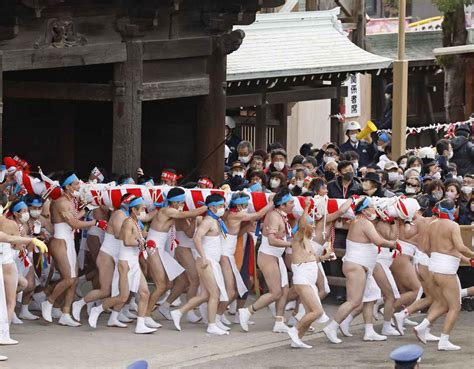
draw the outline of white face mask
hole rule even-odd
[[[137,219],[141,221],[145,221],[147,216],[147,215],[146,211],[142,211],[142,213],[141,211],[137,217]]]
[[[416,189],[412,187],[408,187],[408,185],[405,190],[406,193],[409,194],[414,194],[416,193]]]
[[[224,215],[225,211],[225,209],[223,208],[219,208],[215,213],[216,216],[221,217]]]
[[[277,171],[279,171],[283,170],[283,169],[285,165],[285,163],[281,161],[278,161],[273,164],[273,165]]]
[[[351,142],[355,143],[358,142],[357,135],[358,134],[351,134],[349,137]]]
[[[269,168],[271,164],[271,163],[272,162],[268,161],[266,162],[265,163],[265,168]]]
[[[324,156],[323,159],[325,163],[335,162],[333,161],[337,160],[332,156]]]
[[[280,185],[280,180],[278,179],[271,179],[270,182],[270,187],[273,189],[278,188]]]
[[[40,210],[30,210],[30,214],[32,218],[39,218],[41,214],[42,211]]]
[[[244,173],[239,171],[240,172],[233,172],[233,176],[236,177],[242,177],[242,178],[244,177]]]
[[[304,194],[308,192],[309,190],[305,187],[304,186],[301,190],[301,193]]]
[[[357,172],[359,166],[358,162],[354,162],[352,163],[354,170],[354,172]]]
[[[184,210],[184,206],[179,206],[177,210],[180,211],[180,212]]]
[[[80,192],[75,190],[76,191],[73,191],[72,195],[77,198],[80,197]]]
[[[421,167],[416,166],[416,167],[409,168],[415,170],[419,173],[421,172]]]
[[[298,180],[297,182],[296,180],[296,185],[301,188],[302,188],[304,184],[304,180]]]
[[[400,163],[399,166],[401,169],[405,170],[405,169],[407,165],[406,163]]]
[[[462,186],[461,191],[462,189],[462,192],[468,195],[472,193],[472,187],[468,186]]]
[[[435,179],[440,179],[441,177],[441,173],[439,172],[435,172],[437,173],[434,173],[432,177]]]
[[[21,223],[26,223],[30,219],[30,215],[27,211],[27,213],[23,213],[21,214],[19,219]]]
[[[388,179],[390,182],[394,182],[398,180],[399,178],[399,174],[396,172],[389,172],[388,175]]]
[[[239,155],[238,160],[241,162],[245,164],[248,164],[246,163],[250,162],[251,156],[240,156]]]
[[[297,186],[293,184],[289,184],[288,187],[290,191],[294,189],[294,188]]]
[[[377,145],[377,147],[378,151],[383,152],[384,152],[384,150],[383,146]]]
[[[451,159],[452,158],[454,154],[453,151],[450,151],[448,155],[448,159]]]

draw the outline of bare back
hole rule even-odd
[[[119,239],[120,235],[120,232],[124,221],[127,217],[123,210],[118,209],[118,210],[113,211],[108,222],[107,228],[106,232],[110,234],[114,235],[115,238]]]
[[[437,252],[457,257],[461,257],[461,254],[458,250],[461,245],[456,244],[462,241],[459,225],[453,221],[446,219],[440,219],[438,218],[430,223],[428,227],[428,244],[430,253]]]
[[[285,239],[287,232],[286,228],[285,223],[281,215],[274,209],[273,211],[269,212],[265,218],[265,220],[263,224],[263,228],[262,232],[263,236],[267,237],[271,233],[275,234],[276,238],[281,239]]]

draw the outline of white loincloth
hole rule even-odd
[[[316,285],[318,274],[318,269],[316,260],[311,262],[307,262],[299,264],[291,264],[291,269],[293,273],[292,280],[294,285],[309,285],[319,300],[318,289]]]
[[[313,252],[314,252],[316,256],[320,257],[326,249],[325,245],[321,245],[315,241],[311,240],[311,244],[313,248]],[[331,290],[329,285],[328,280],[321,262],[318,262],[318,268],[320,271],[323,277],[324,281],[324,289],[326,294],[329,294]]]
[[[393,262],[393,253],[389,249],[385,248],[381,248],[381,252],[377,257],[377,262],[381,267],[391,287],[393,294],[396,299],[400,298],[400,293],[397,286],[390,267]]]
[[[138,246],[130,247],[124,246],[123,241],[119,241],[120,243],[120,247],[118,260],[127,262],[129,267],[129,271],[127,275],[129,290],[131,292],[136,292],[138,291],[142,274],[139,263],[139,254],[140,252]],[[119,285],[119,279],[118,262],[115,267],[114,272],[112,284],[112,296],[116,296],[120,294]]]
[[[227,234],[226,238],[222,240],[222,256],[226,256],[229,260],[235,280],[239,296],[242,297],[248,290],[237,267],[235,259],[235,254],[238,236],[236,235],[231,235]]]
[[[415,254],[414,259],[414,263],[416,267],[419,264],[424,266],[429,267],[430,261],[430,257],[425,253],[417,248]]]
[[[461,284],[457,273],[459,266],[460,262],[460,258],[450,255],[436,252],[432,252],[430,258],[429,270],[434,273],[451,275],[455,275],[458,283],[459,289],[459,302],[462,303],[462,300],[460,292],[461,290]]]
[[[434,252],[430,256],[429,270],[432,272],[442,274],[448,274],[450,275],[457,274],[460,262],[460,258],[450,255],[442,253]]]
[[[179,243],[178,242],[178,247],[193,249],[195,248],[194,242],[193,242],[192,238],[189,238],[184,231],[176,231],[176,239]]]
[[[115,238],[115,236],[111,234],[106,232],[104,235],[104,239],[101,245],[100,251],[101,251],[109,255],[113,258],[115,263],[117,263],[119,256],[120,251],[121,241]]]
[[[412,258],[414,257],[417,249],[415,245],[412,244],[402,240],[398,240],[398,241],[401,246],[402,250],[402,254],[405,255],[409,256]]]
[[[0,265],[4,265],[13,263],[14,261],[13,254],[14,254],[10,243],[0,243]]]
[[[153,240],[156,244],[156,248],[153,253],[157,252],[159,256],[169,280],[172,281],[178,276],[186,270],[175,260],[171,254],[167,252],[165,247],[168,240],[169,236],[168,232],[159,232],[154,230],[150,228],[148,233],[147,240]]]
[[[71,278],[77,277],[76,271],[77,265],[77,257],[75,248],[74,235],[73,229],[66,223],[59,223],[54,225],[54,238],[64,240],[66,245],[67,256],[70,267]]]
[[[220,291],[220,301],[229,301],[227,293],[220,263],[221,254],[222,250],[222,238],[219,236],[205,236],[202,240],[202,245],[206,258],[211,265],[213,273],[214,278],[218,287]]]
[[[360,265],[368,269],[366,275],[367,277],[364,291],[363,302],[368,302],[376,300],[381,297],[381,292],[372,275],[377,260],[378,252],[378,248],[371,243],[359,243],[346,239],[346,253],[342,260],[344,262],[352,262]]]
[[[279,269],[280,273],[281,287],[285,287],[289,284],[288,279],[287,269],[282,256],[285,250],[285,247],[276,247],[269,245],[268,238],[262,235],[262,239],[260,247],[258,253],[261,253],[276,257],[278,261]]]
[[[87,235],[90,236],[95,236],[99,238],[101,244],[102,243],[103,243],[105,235],[105,231],[96,226],[89,227]]]

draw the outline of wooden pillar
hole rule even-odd
[[[142,120],[142,103],[141,98],[142,94],[143,74],[143,49],[141,41],[130,40],[126,41],[127,59],[124,63],[115,64],[114,69],[114,88],[115,86],[113,101],[113,134],[112,157],[112,171],[119,174],[127,173],[133,176],[141,164],[141,142]]]
[[[213,36],[213,51],[208,60],[208,71],[210,83],[208,95],[200,98],[197,115],[196,134],[196,158],[198,167],[198,174],[204,174],[212,176],[217,183],[222,182],[224,174],[224,160],[226,97],[226,55],[221,48],[219,36]]]
[[[275,136],[277,142],[281,143],[286,149],[287,145],[287,138],[288,116],[288,103],[283,103],[276,106],[276,115],[278,119],[279,124],[276,128]]]
[[[267,106],[265,102],[266,98],[263,95],[262,101],[262,105],[256,107],[256,116],[255,145],[255,149],[261,149],[266,150],[267,146]]]
[[[354,15],[354,19],[356,23],[356,28],[353,32],[352,38],[352,42],[361,48],[365,50],[366,26],[366,13],[365,0],[354,0],[354,7],[352,11]]]
[[[330,131],[330,138],[331,142],[338,144],[342,144],[345,138],[342,134],[341,136],[342,128],[342,124],[336,116],[340,113],[341,95],[341,88],[336,86],[337,90],[337,94],[336,98],[331,99],[330,112],[331,112]]]
[[[4,157],[3,156],[3,54],[0,50],[0,158]]]

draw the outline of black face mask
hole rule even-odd
[[[352,181],[352,180],[354,177],[354,173],[352,172],[347,172],[349,173],[344,173],[342,176],[343,180],[348,181]]]
[[[328,171],[324,173],[325,177],[325,178],[327,182],[332,181],[335,177],[335,173],[331,172],[332,171]]]

